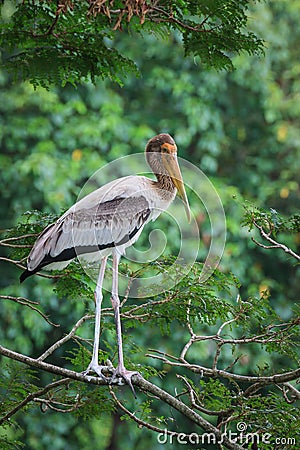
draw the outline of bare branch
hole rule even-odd
[[[69,413],[74,411],[80,408],[83,404],[78,401],[76,401],[74,405],[70,406],[71,405],[49,399],[47,399],[36,397],[33,400],[34,402],[39,403],[43,410],[44,411],[48,409],[48,408],[56,412],[63,413]]]
[[[166,428],[162,429],[140,419],[133,413],[124,406],[121,402],[116,396],[112,389],[113,388],[110,388],[110,392],[112,396],[118,407],[141,427],[144,427],[156,432],[160,433],[164,433],[169,435],[173,437],[182,435],[182,433],[180,433],[166,429]],[[232,447],[227,443],[226,447],[228,448],[232,448],[237,450],[243,448],[236,444],[236,447]],[[207,410],[204,408],[198,408],[207,414],[212,412]],[[184,436],[188,441],[190,435],[188,434]],[[216,428],[215,429],[220,435],[220,431]],[[234,445],[234,443],[230,441],[228,442],[232,445]],[[178,376],[178,377],[183,378],[183,377]],[[195,406],[194,403],[193,406]]]
[[[105,381],[97,377],[91,376],[87,376],[82,373],[80,373],[67,369],[50,364],[13,351],[6,348],[0,345],[0,354],[9,358],[20,362],[25,364],[48,372],[75,380],[87,383],[98,385],[108,385]],[[123,385],[124,383],[121,378],[117,378],[113,384]],[[108,366],[108,374],[112,371]]]
[[[253,221],[254,226],[258,229],[262,237],[272,244],[270,245],[272,246],[264,246],[266,245],[260,243],[253,238],[251,239],[259,246],[266,249],[271,248],[277,248],[282,249],[285,253],[289,254],[299,261],[300,261],[300,255],[297,254],[291,249],[285,245],[276,241],[272,238],[271,238],[270,234],[265,232],[264,228],[257,223],[257,222]]]
[[[157,18],[151,17],[151,20],[155,22],[161,23],[162,22],[170,23],[174,23],[178,25],[183,29],[198,33],[209,32],[213,31],[212,27],[208,29],[204,28],[205,24],[205,23],[208,18],[205,20],[200,24],[196,26],[191,26],[175,18],[171,12],[166,11],[161,8],[154,6],[153,5],[152,10],[159,13],[160,14],[165,16],[165,18]]]
[[[36,360],[41,361],[42,361],[52,354],[55,350],[61,346],[66,342],[72,338],[75,334],[77,330],[85,321],[93,318],[95,316],[91,315],[86,315],[82,317],[81,317],[73,327],[69,333],[61,339],[53,344],[50,348],[49,348]]]
[[[191,385],[185,377],[178,374],[177,373],[177,378],[182,379],[186,385],[187,386],[190,399],[192,406],[202,412],[208,415],[215,416],[223,415],[228,412],[227,410],[213,411],[206,408],[205,408],[197,403],[196,398],[199,400],[194,390]]]
[[[218,377],[226,378],[232,380],[244,382],[258,382],[263,385],[267,384],[280,383],[291,381],[297,379],[300,375],[300,368],[295,370],[290,371],[269,376],[253,376],[241,375],[228,372],[224,370],[218,369],[214,370],[206,367],[195,364],[191,364],[181,358],[177,358],[177,361],[171,361],[166,357],[164,353],[157,350],[154,350],[161,355],[146,354],[146,356],[154,358],[160,360],[169,365],[174,366],[181,367],[185,367],[190,370],[194,373],[198,373],[202,376],[215,377],[220,376]],[[172,358],[176,359],[175,357]]]
[[[22,297],[17,297],[5,295],[0,295],[0,299],[9,300],[10,300],[28,307],[42,316],[45,321],[51,325],[55,327],[59,327],[60,326],[59,324],[55,324],[49,320],[47,316],[44,313],[34,306],[39,304],[38,302],[34,302],[26,298]]]
[[[26,257],[19,260],[15,260],[8,258],[4,257],[0,257],[0,260],[3,261],[11,263],[22,269],[26,269],[25,268],[22,264],[26,259]]]
[[[37,237],[38,235],[38,233],[30,233],[28,234],[19,236],[15,236],[7,238],[0,240],[0,245],[4,246],[8,245],[8,243],[23,239],[25,239],[29,237]],[[18,247],[21,245],[15,244],[13,244],[13,247]]]
[[[174,433],[168,430],[164,429],[162,429],[151,424],[140,419],[133,413],[125,407],[117,397],[114,392],[112,388],[110,386],[110,393],[118,407],[124,412],[132,419],[141,427],[142,426],[156,432],[160,433],[167,432],[167,434],[174,435]],[[177,434],[176,432],[175,435]]]
[[[296,402],[294,401],[300,400],[300,391],[291,384],[292,383],[286,382],[285,384],[284,382],[285,392],[286,394],[290,392],[291,398],[289,401],[291,403]]]
[[[131,382],[146,394],[152,394],[171,406],[192,421],[208,432],[215,434],[218,439],[223,438],[223,442],[230,450],[243,450],[243,448],[235,443],[230,441],[227,437],[222,436],[219,430],[208,422],[182,402],[157,386],[144,379],[141,375],[134,375]],[[89,383],[101,386],[107,385],[106,382],[98,377],[89,376],[40,361],[10,350],[0,345],[0,354],[12,359],[16,360],[33,367],[37,368],[78,381]],[[123,379],[119,378],[113,381],[110,380],[109,384],[123,385],[124,383]],[[35,393],[32,399],[37,397],[37,393]]]
[[[11,417],[32,401],[35,401],[35,397],[43,395],[59,386],[61,386],[70,383],[70,378],[66,378],[52,383],[46,386],[42,389],[38,391],[34,392],[30,394],[22,401],[15,407],[6,413],[0,420],[0,425],[1,425],[11,418]]]
[[[218,343],[217,346],[213,362],[212,366],[212,370],[215,371],[217,369],[217,365],[219,357],[221,353],[221,351],[222,343]]]
[[[226,436],[217,428],[204,419],[198,414],[182,402],[175,398],[165,391],[143,379],[139,378],[135,384],[140,387],[140,389],[146,393],[150,393],[154,395],[180,412],[189,419],[198,425],[208,433],[213,433],[216,437],[219,440],[223,439],[223,443],[228,449],[237,450],[241,450],[244,448],[232,441]]]

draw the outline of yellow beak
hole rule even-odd
[[[162,160],[163,164],[171,178],[173,183],[177,189],[178,193],[182,199],[184,204],[185,209],[188,221],[190,224],[191,218],[191,214],[189,205],[185,189],[181,172],[178,163],[177,159],[176,154],[172,153],[162,153]],[[164,144],[165,146],[169,146],[169,144]]]

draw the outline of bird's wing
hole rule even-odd
[[[70,208],[61,218],[62,219],[74,210],[78,211],[84,209],[95,208],[97,205],[120,198],[134,197],[141,195],[148,198],[149,194],[152,189],[152,181],[146,177],[140,176],[126,176],[112,181],[93,191],[81,199]]]
[[[35,271],[54,262],[69,260],[80,254],[84,254],[124,244],[132,239],[134,236],[148,220],[151,212],[147,199],[142,195],[135,194],[135,196],[125,197],[118,197],[111,200],[101,202],[91,207],[89,202],[86,202],[87,208],[84,208],[84,202],[77,203],[54,224],[46,228],[38,238],[28,258],[27,264],[29,272]]]

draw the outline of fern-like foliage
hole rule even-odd
[[[202,264],[196,262],[186,274],[174,257],[166,257],[137,268],[125,263],[120,265],[120,270],[128,276],[128,282],[139,275],[162,274],[161,284],[165,282],[164,276],[174,280],[174,286],[166,292],[152,296],[151,292],[138,301],[130,296],[123,301],[122,316],[125,364],[131,370],[137,370],[149,384],[138,390],[136,400],[126,395],[127,387],[114,385],[96,386],[88,379],[84,382],[47,373],[50,364],[37,368],[36,363],[50,363],[63,370],[68,368],[78,375],[86,368],[91,358],[92,346],[91,336],[92,306],[94,286],[76,260],[60,273],[53,272],[50,280],[43,280],[56,291],[46,306],[46,283],[43,288],[40,310],[28,298],[3,295],[2,300],[13,301],[22,318],[21,323],[39,323],[31,320],[38,312],[45,320],[53,302],[61,326],[60,330],[47,320],[47,331],[51,327],[55,344],[47,342],[45,348],[36,351],[40,355],[37,360],[23,354],[21,359],[1,345],[0,353],[8,358],[0,367],[0,432],[0,448],[22,448],[15,431],[21,414],[29,414],[39,408],[44,413],[52,412],[75,416],[77,420],[106,419],[121,408],[124,418],[157,432],[181,427],[193,437],[199,431],[199,443],[203,434],[217,441],[220,432],[234,433],[240,448],[245,448],[245,428],[241,431],[238,424],[245,424],[247,435],[263,450],[286,447],[274,447],[275,440],[289,443],[288,448],[298,449],[299,421],[297,406],[300,397],[297,382],[299,375],[299,308],[295,307],[281,315],[274,307],[274,299],[269,291],[260,289],[256,296],[243,298],[239,283],[234,275],[217,270],[205,281],[201,282]],[[259,234],[259,250],[264,251],[272,251],[281,252],[298,261],[300,257],[294,250],[281,242],[282,235],[293,238],[299,227],[298,215],[285,218],[273,210],[263,210],[247,205],[244,222]],[[10,250],[8,262],[20,266],[28,253],[35,237],[46,225],[54,221],[55,217],[34,211],[25,214],[16,228],[7,231],[0,244]],[[99,361],[117,365],[116,339],[113,321],[113,308],[103,300]],[[172,401],[184,417],[189,418],[188,424],[163,411],[169,410],[170,385],[177,394]],[[210,423],[204,421],[204,431],[195,427],[201,414],[211,419]],[[150,389],[156,389],[152,382],[162,387],[154,396]],[[9,328],[4,326],[4,330],[12,345]],[[218,423],[218,427],[211,433],[212,423]],[[158,401],[165,406],[157,412]],[[29,315],[22,315],[25,306]],[[193,417],[186,415],[192,408]],[[25,368],[30,363],[36,369]],[[160,330],[165,335],[162,341]],[[225,444],[223,448],[234,448]],[[189,423],[195,421],[191,429]]]
[[[246,31],[247,13],[250,2],[238,0],[188,1],[178,0],[157,2],[153,0],[99,1],[84,2],[67,0],[56,2],[45,1],[4,2],[1,11],[1,22],[0,46],[2,50],[2,64],[5,69],[13,74],[14,79],[29,80],[33,85],[48,87],[52,84],[62,84],[71,83],[75,86],[83,80],[95,81],[95,77],[109,78],[120,83],[122,78],[130,72],[138,73],[135,63],[115,49],[114,38],[122,39],[122,32],[138,32],[137,37],[142,38],[141,32],[168,35],[174,30],[181,34],[186,55],[199,56],[202,66],[220,69],[232,69],[231,56],[238,52],[263,53],[263,42],[252,33]]]

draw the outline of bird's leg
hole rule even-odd
[[[118,292],[118,267],[120,256],[115,250],[113,253],[113,261],[112,284],[112,291],[111,300],[114,311],[115,320],[116,326],[117,342],[118,346],[118,365],[113,375],[112,380],[117,376],[121,376],[129,385],[135,397],[135,392],[130,378],[134,375],[139,373],[135,371],[130,371],[125,368],[124,364],[123,355],[122,332],[121,328],[120,309],[120,302]]]
[[[103,366],[99,365],[98,360],[99,347],[100,333],[101,306],[103,296],[102,293],[102,288],[105,270],[107,261],[107,257],[102,258],[99,274],[96,287],[94,294],[95,302],[95,326],[94,337],[93,352],[92,359],[86,370],[85,369],[84,374],[88,374],[88,373],[93,371],[100,377],[105,380],[108,379],[103,375],[102,370],[105,369],[107,370],[107,366]]]

